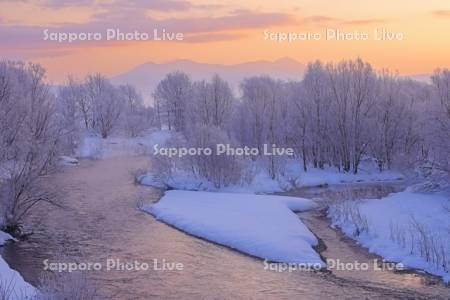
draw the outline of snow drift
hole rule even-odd
[[[158,203],[142,208],[158,219],[188,233],[235,249],[254,256],[277,262],[299,263],[324,267],[325,265],[319,256],[312,247],[318,244],[317,239],[302,222],[294,212],[311,209],[315,206],[312,201],[301,198],[278,196],[183,191],[175,190],[166,192],[162,199]]]
[[[415,193],[408,189],[403,192],[391,194],[384,198],[358,201],[352,203],[348,201],[330,207],[329,212],[333,225],[338,226],[348,235],[354,238],[371,252],[378,254],[390,261],[399,262],[408,267],[424,270],[432,274],[441,276],[445,282],[450,282],[450,218],[449,201],[444,195]],[[355,214],[342,214],[342,211],[355,212]],[[347,206],[344,210],[340,209],[341,205]]]

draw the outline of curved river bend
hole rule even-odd
[[[110,299],[280,299],[450,299],[450,289],[433,277],[410,272],[375,271],[291,272],[278,272],[266,270],[262,261],[221,246],[193,237],[157,221],[151,216],[136,209],[137,199],[144,198],[149,201],[158,201],[161,192],[151,188],[134,185],[132,171],[146,166],[147,160],[142,156],[129,157],[118,157],[95,161],[85,160],[79,166],[67,168],[48,179],[52,186],[58,189],[64,209],[54,209],[41,205],[27,221],[35,232],[28,240],[8,245],[2,249],[2,255],[12,267],[21,272],[25,279],[36,285],[43,268],[43,260],[56,261],[63,256],[86,262],[104,262],[109,258],[125,261],[153,262],[153,260],[182,263],[183,271],[90,271],[85,274],[97,284],[100,296]],[[339,259],[343,262],[370,262],[376,258],[337,231],[330,229],[328,220],[317,211],[298,214],[327,247],[321,254],[327,258]],[[325,198],[333,195],[334,189],[308,189],[288,193],[300,196]],[[377,188],[381,194],[390,191],[382,188]]]

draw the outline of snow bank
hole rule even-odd
[[[157,188],[161,188],[166,189],[168,188],[181,190],[202,191],[217,191],[212,183],[205,179],[196,177],[187,172],[179,171],[168,178],[165,178],[159,174],[155,172],[149,172],[145,174],[138,177],[138,181],[143,185],[151,186]]]
[[[373,167],[369,166],[362,168],[358,171],[358,174],[339,172],[334,168],[327,167],[323,169],[309,168],[307,172],[303,171],[300,165],[292,165],[287,173],[291,176],[296,177],[296,185],[299,187],[309,187],[325,185],[348,183],[367,182],[371,182],[394,181],[403,179],[403,175],[401,173],[394,171],[386,171],[380,172]]]
[[[87,135],[81,140],[80,144],[75,151],[76,157],[83,158],[92,158],[97,159],[129,155],[138,155],[148,153],[155,143],[164,143],[170,136],[170,132],[163,130],[161,131],[156,131],[145,135],[141,137],[130,138],[114,137],[110,137],[103,139],[100,137],[92,135]]]
[[[11,235],[5,232],[1,231],[0,232],[0,246],[2,246],[9,240],[15,240]]]
[[[33,286],[26,282],[20,274],[16,271],[10,268],[0,255],[0,297],[4,296],[7,300],[15,300],[32,299],[36,294],[36,290]],[[4,232],[0,231],[0,247],[8,240],[14,239],[10,235]]]
[[[256,162],[248,167],[256,170],[248,172],[253,174],[250,182],[243,181],[241,184],[223,187],[218,189],[210,182],[204,178],[200,178],[184,171],[179,170],[175,172],[168,178],[164,178],[158,174],[151,172],[145,174],[138,178],[139,182],[144,185],[152,186],[158,188],[165,188],[169,186],[174,189],[239,193],[272,193],[286,191],[295,188],[337,184],[365,182],[371,182],[394,181],[403,179],[403,175],[395,171],[389,171],[379,172],[372,166],[367,166],[361,169],[358,174],[338,172],[338,170],[330,167],[322,169],[309,168],[306,173],[298,160],[290,160],[287,166],[284,176],[280,176],[273,180],[266,171]]]
[[[75,158],[67,156],[60,156],[59,159],[59,164],[65,166],[71,166],[76,165],[80,162]]]
[[[333,225],[338,226],[348,235],[356,239],[359,243],[368,248],[371,252],[376,253],[391,261],[400,262],[409,267],[423,270],[442,277],[446,282],[450,282],[450,200],[444,196],[435,194],[421,194],[408,190],[398,193],[394,193],[380,200],[374,199],[354,203],[359,221],[364,220],[369,230],[358,235],[355,234],[356,221],[352,215],[343,216],[339,214],[338,204],[329,208],[329,212]]]
[[[142,208],[160,220],[191,234],[238,250],[254,256],[278,262],[302,263],[326,266],[312,247],[318,243],[317,239],[301,221],[293,211],[300,211],[310,209],[315,206],[312,201],[305,199],[292,197],[223,193],[197,192],[172,190],[167,192],[158,203]]]

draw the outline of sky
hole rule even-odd
[[[80,77],[93,72],[100,72],[110,76],[122,73],[146,62],[163,63],[180,59],[187,59],[203,63],[232,64],[261,60],[275,60],[286,57],[305,63],[318,59],[328,62],[359,57],[369,62],[377,69],[387,68],[405,75],[428,74],[438,67],[450,67],[450,0],[379,0],[375,1],[361,0],[307,0],[222,0],[51,0],[0,0],[0,58],[5,59],[30,61],[42,64],[47,70],[47,76],[51,81],[60,82],[69,74]],[[107,39],[107,29],[117,29],[124,33],[136,31],[150,35],[148,41]],[[278,37],[288,33],[303,34],[322,34],[318,40],[278,41]],[[101,34],[101,38],[81,41],[57,41],[58,34],[70,34],[78,38],[88,34]],[[163,30],[170,34],[183,34],[183,40],[173,41],[154,40],[154,29],[158,30],[159,38]],[[327,39],[327,29],[331,33],[339,31],[354,39],[343,40]],[[374,30],[388,33],[383,40],[375,40]],[[358,36],[368,35],[367,40],[354,40]]]

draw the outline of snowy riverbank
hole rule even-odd
[[[399,262],[408,267],[420,269],[435,275],[441,276],[445,282],[450,282],[450,201],[446,196],[437,194],[425,194],[413,192],[410,188],[403,192],[390,194],[386,198],[357,201],[348,201],[336,204],[331,206],[328,213],[333,225],[341,228],[345,234],[353,238],[370,251],[379,255],[390,261]]]
[[[31,285],[23,279],[23,277],[16,271],[10,268],[3,258],[0,256],[0,299],[16,300],[31,299],[36,295],[36,289]],[[13,239],[10,235],[0,230],[0,246],[2,246],[9,240]]]
[[[281,262],[299,263],[317,266],[326,266],[313,248],[318,242],[316,238],[293,211],[302,211],[310,209],[315,206],[312,201],[300,198],[277,196],[238,194],[180,191],[167,191],[159,202],[150,206],[144,206],[143,210],[148,212],[160,220],[188,233],[235,249],[251,255],[272,261]]]
[[[141,184],[151,186],[158,188],[170,188],[182,190],[193,190],[222,192],[241,193],[272,193],[281,192],[297,188],[321,186],[327,185],[369,182],[389,182],[401,180],[405,177],[400,172],[394,171],[387,171],[379,172],[372,163],[364,163],[358,174],[339,172],[336,168],[330,167],[325,167],[324,169],[314,168],[308,168],[308,171],[304,171],[299,160],[292,159],[287,162],[286,171],[283,176],[279,176],[275,179],[270,178],[269,174],[256,161],[249,167],[246,173],[251,175],[252,180],[248,181],[243,180],[240,184],[217,188],[210,182],[204,178],[197,177],[190,173],[179,171],[168,177],[164,177],[151,171],[137,178]]]

